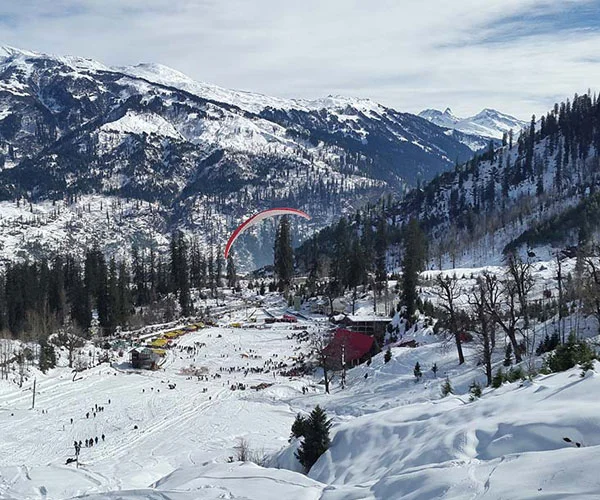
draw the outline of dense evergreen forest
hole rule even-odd
[[[153,249],[132,248],[128,262],[109,259],[97,248],[89,249],[82,262],[71,255],[57,255],[49,260],[10,264],[0,275],[0,330],[9,332],[15,338],[44,338],[67,324],[82,335],[97,334],[102,336],[111,335],[119,327],[134,327],[149,323],[173,319],[179,313],[186,317],[194,313],[189,288],[206,289],[214,295],[218,286],[223,286],[225,277],[230,287],[236,286],[236,273],[232,256],[226,264],[220,253],[204,255],[196,239],[190,242],[179,231],[171,237],[169,257],[158,256]]]

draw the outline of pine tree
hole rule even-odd
[[[291,240],[290,223],[288,215],[284,215],[281,219],[278,227],[276,231],[276,235],[274,249],[274,270],[278,280],[278,285],[281,290],[287,289],[291,283],[293,275],[293,252]]]
[[[331,420],[328,420],[325,412],[317,405],[307,419],[304,431],[304,441],[298,449],[295,456],[308,472],[321,455],[327,451],[330,445],[330,440],[329,433],[331,426]]]
[[[422,375],[422,374],[419,362],[416,362],[413,372],[416,380],[417,382],[421,379]]]
[[[53,346],[47,343],[46,339],[41,339],[39,343],[40,348],[39,361],[39,369],[43,372],[41,373],[45,373],[50,369],[56,367],[56,354]]]
[[[419,274],[424,268],[426,257],[426,242],[423,234],[416,219],[411,219],[408,225],[404,238],[404,254],[402,264],[402,302],[406,309],[405,313],[407,320],[411,321],[416,311],[418,298],[417,288],[419,281]]]
[[[442,397],[446,397],[447,395],[455,393],[454,392],[452,386],[448,377],[446,375],[446,379],[442,385],[441,391]]]
[[[228,287],[232,289],[236,287],[237,280],[237,276],[235,264],[233,256],[233,252],[228,255],[227,262],[226,271]]]
[[[480,384],[476,381],[474,381],[470,386],[469,391],[470,395],[469,399],[471,400],[469,401],[474,401],[476,399],[481,397],[482,393],[482,388]]]
[[[299,414],[298,413],[292,425],[290,439],[303,437],[305,436],[308,419]]]
[[[378,223],[375,238],[374,250],[375,252],[375,275],[376,289],[373,293],[380,293],[387,281],[387,254],[388,242],[387,221],[383,213]]]
[[[215,279],[216,281],[215,286],[220,289],[223,285],[223,272],[224,262],[221,251],[221,248],[219,247],[217,252],[216,263],[216,275]]]
[[[390,347],[388,347],[384,355],[384,361],[386,364],[391,360],[392,356],[392,355]]]
[[[494,375],[492,381],[492,387],[494,388],[498,388],[503,384],[504,380],[504,374],[501,368],[498,368],[498,369]]]

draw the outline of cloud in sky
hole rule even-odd
[[[371,98],[400,110],[416,112],[426,107],[451,108],[459,115],[473,114],[484,107],[494,107],[527,120],[531,113],[543,113],[555,102],[594,85],[600,78],[600,0],[591,0],[383,0],[372,2],[353,0],[306,0],[302,3],[271,0],[24,0],[0,3],[0,43],[50,53],[78,55],[97,59],[108,65],[128,65],[143,62],[160,62],[201,81],[278,96],[314,98],[334,93]]]

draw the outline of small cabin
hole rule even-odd
[[[365,334],[374,337],[381,346],[388,326],[392,319],[373,315],[344,315],[344,317],[337,321],[338,326],[345,328],[354,332]]]
[[[158,364],[160,357],[158,354],[148,347],[142,348],[135,348],[130,351],[130,356],[132,367],[135,369],[145,369],[154,370],[158,368]]]

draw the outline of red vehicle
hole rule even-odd
[[[283,322],[296,323],[298,320],[295,316],[287,314],[284,314],[281,321]]]

